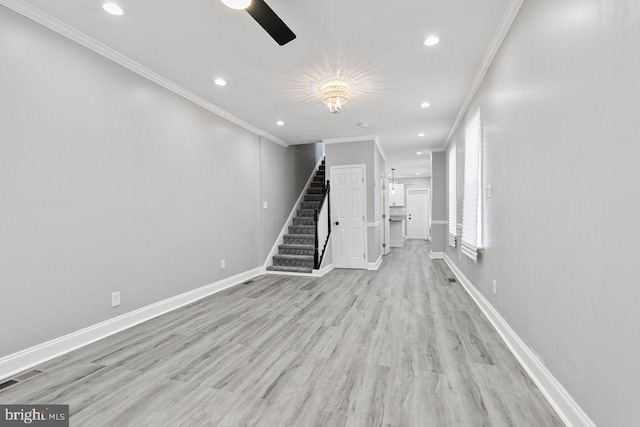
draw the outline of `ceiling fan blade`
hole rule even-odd
[[[282,46],[296,38],[296,36],[292,31],[266,3],[262,0],[252,0],[251,5],[245,9],[264,29],[278,44]]]

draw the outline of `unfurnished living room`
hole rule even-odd
[[[295,426],[432,427],[464,426],[570,426],[633,427],[639,425],[640,280],[633,274],[640,238],[640,194],[637,189],[640,123],[640,0],[409,0],[405,1],[217,0],[0,0],[0,426]]]

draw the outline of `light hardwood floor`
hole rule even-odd
[[[411,240],[404,248],[394,249],[384,260],[380,271],[336,270],[322,278],[266,275],[140,325],[39,366],[43,373],[0,392],[0,403],[70,404],[71,426],[389,426],[562,426],[557,416],[460,284],[447,280],[453,275],[441,261],[430,261],[428,242]]]

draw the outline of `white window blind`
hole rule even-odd
[[[464,177],[464,194],[463,198],[462,233],[461,251],[475,261],[477,261],[478,248],[481,248],[482,224],[482,193],[481,188],[482,184],[481,179],[482,170],[481,165],[482,133],[481,112],[479,110],[470,121],[467,125],[465,130]]]
[[[448,204],[448,242],[450,247],[456,247],[456,236],[457,232],[456,228],[457,216],[457,162],[456,147],[454,144],[450,149],[448,157]]]

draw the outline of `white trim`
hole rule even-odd
[[[274,136],[263,130],[257,128],[204,99],[162,76],[145,67],[124,55],[40,10],[19,0],[0,0],[1,4],[18,13],[105,57],[110,60],[190,101],[199,106],[249,131],[287,148],[290,144]]]
[[[289,216],[285,222],[283,227],[263,265],[264,269],[272,264],[273,256],[277,253],[279,245],[283,243],[284,239],[284,235],[288,233],[288,228],[292,223],[293,218],[296,214],[297,210],[305,195],[324,158],[324,155],[318,162],[315,167],[303,189],[300,195],[293,206]]]
[[[199,300],[263,274],[264,270],[259,267],[253,269],[155,303],[66,335],[4,357],[0,358],[0,379],[8,378],[18,373],[117,333],[141,323]]]
[[[377,260],[376,262],[372,263],[367,263],[367,270],[374,270],[372,271],[378,270],[382,262],[382,253]]]
[[[430,254],[430,258],[433,259],[444,259],[445,255],[445,253],[443,252],[433,252]]]
[[[432,225],[448,225],[448,221],[444,220],[433,220],[431,221]]]
[[[486,74],[515,19],[524,1],[525,0],[510,0],[508,5],[488,47],[486,51],[481,64],[468,91],[467,96],[459,112],[442,149],[445,150],[453,139],[455,133],[462,122],[472,102],[484,79]],[[436,149],[431,150],[436,152]]]
[[[376,222],[368,222],[366,223],[367,227],[376,227],[382,225],[382,221],[378,221]]]
[[[334,144],[343,143],[358,142],[375,141],[378,137],[375,135],[365,135],[367,136],[351,137],[335,138],[323,139],[321,143],[328,144]]]
[[[374,140],[377,147],[382,157],[385,162],[387,161],[387,157],[385,152],[378,137],[376,136]]]
[[[322,277],[335,269],[334,264],[332,263],[318,270],[313,270],[312,276],[316,277]]]
[[[456,277],[488,319],[505,342],[510,350],[534,382],[562,420],[568,426],[576,426],[595,427],[595,424],[574,400],[563,386],[553,375],[539,358],[516,333],[499,313],[461,271],[446,253],[444,259]]]

